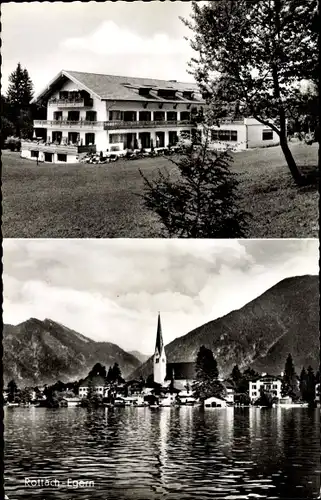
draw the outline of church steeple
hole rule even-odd
[[[162,331],[161,322],[160,313],[158,313],[157,333],[156,339],[155,353],[155,355],[157,351],[160,356],[164,346],[163,342]]]
[[[153,361],[154,369],[154,380],[155,382],[163,385],[165,380],[166,374],[166,357],[164,344],[163,340],[161,322],[160,313],[158,313],[157,332],[156,337],[156,341],[154,357]]]

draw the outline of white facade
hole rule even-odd
[[[205,408],[212,408],[223,407],[227,407],[227,403],[225,400],[215,397],[210,397],[204,401],[204,404]]]
[[[154,382],[163,385],[166,377],[166,358],[165,349],[164,346],[160,353],[156,352],[155,351],[153,362],[153,364]]]
[[[263,376],[263,377],[254,381],[249,381],[249,397],[252,402],[256,401],[261,395],[261,389],[263,389],[265,393],[270,395],[275,398],[280,399],[281,397],[281,388],[282,384],[281,380],[275,377],[271,376]]]
[[[154,382],[162,385],[163,387],[165,381],[167,369],[167,362],[166,358],[164,342],[163,341],[161,324],[160,313],[158,316],[157,331],[156,340],[155,351],[153,359],[153,372]]]
[[[96,386],[98,387],[93,387],[93,390],[100,396],[105,397],[107,389],[107,387],[103,386]],[[79,389],[79,397],[82,398],[86,397],[88,393],[88,386],[80,386]]]
[[[148,79],[135,79],[130,83],[129,78],[117,77],[102,75],[106,80],[97,83],[98,75],[91,75],[79,73],[62,71],[39,96],[47,103],[47,119],[34,121],[34,137],[44,140],[41,147],[35,144],[33,149],[27,148],[22,141],[22,157],[37,160],[36,152],[41,153],[39,161],[58,163],[74,163],[79,161],[79,155],[90,147],[103,154],[112,150],[114,144],[121,144],[122,150],[135,149],[165,148],[176,144],[181,135],[189,135],[198,128],[192,121],[192,114],[205,104],[197,93],[196,85],[162,81],[146,83]],[[239,121],[223,120],[220,127],[211,127],[210,148],[224,148],[229,147],[235,150],[275,145],[280,142],[276,133],[253,118],[245,118]],[[157,94],[163,87],[173,94],[167,97],[161,97]],[[73,147],[73,150],[62,153],[61,148]],[[51,150],[43,150],[44,145],[51,145]],[[150,85],[152,93],[139,93],[148,90]]]
[[[226,390],[226,394],[225,399],[228,403],[233,404],[234,404],[234,398],[235,392],[233,388],[229,387],[227,387]]]
[[[179,97],[174,97],[172,102],[160,101],[156,98],[153,100],[152,96],[127,99],[121,97],[122,92],[126,95],[126,88],[122,90],[118,82],[117,99],[101,97],[80,82],[69,78],[67,72],[63,73],[49,84],[47,90],[42,93],[47,95],[47,115],[45,120],[34,120],[34,138],[42,138],[45,143],[55,143],[56,152],[50,158],[48,154],[38,160],[58,163],[59,147],[69,145],[85,147],[91,145],[96,147],[96,152],[110,152],[114,143],[122,143],[122,150],[133,149],[136,143],[138,148],[165,147],[176,144],[182,132],[186,131],[190,133],[192,125],[191,118],[191,102],[185,101]],[[78,162],[79,156],[67,152],[68,159],[61,161],[69,163]],[[37,160],[36,155],[25,151],[22,143],[22,157]],[[200,103],[195,100],[194,109]],[[111,81],[111,96],[113,93],[113,85]],[[106,89],[102,89],[102,96]],[[61,79],[64,74],[65,80]]]
[[[231,148],[232,150],[239,151],[251,148],[264,147],[273,146],[279,144],[279,136],[271,128],[264,125],[252,118],[243,118],[245,119],[235,121],[229,120],[223,120],[219,127],[213,125],[210,129],[209,146],[214,149],[222,149]]]

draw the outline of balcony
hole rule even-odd
[[[82,145],[71,145],[61,144],[47,143],[35,141],[21,141],[21,150],[28,150],[54,153],[63,154],[77,154],[90,152],[95,153],[96,151],[96,146],[94,145],[86,146]]]
[[[101,121],[94,121],[82,120],[78,121],[58,120],[34,120],[33,124],[34,128],[40,128],[63,129],[72,129],[77,130],[81,129],[92,130],[96,130],[103,129],[105,122]]]
[[[173,128],[180,127],[193,126],[193,122],[190,120],[168,121],[122,121],[119,120],[115,121],[110,121],[104,122],[104,130],[126,129],[147,128]]]
[[[59,108],[77,108],[92,107],[93,105],[93,99],[90,98],[86,99],[59,99],[53,98],[55,99],[50,99],[48,102],[49,106],[55,106]]]

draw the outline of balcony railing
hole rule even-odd
[[[58,120],[34,120],[34,128],[68,128],[77,129],[81,128],[92,129],[102,129],[105,122],[101,121],[96,121],[82,120],[78,121]]]
[[[71,145],[61,144],[49,143],[34,141],[21,141],[21,150],[27,150],[47,152],[63,154],[76,154],[90,152],[96,153],[96,145]]]
[[[53,98],[48,101],[49,106],[56,106],[60,108],[69,108],[88,107],[92,107],[93,105],[93,99],[90,98],[86,99],[59,99]]]
[[[169,121],[171,120],[163,121],[123,121],[117,120],[119,121],[110,121],[104,122],[104,130],[124,129],[145,128],[159,128],[164,127],[168,128],[173,127],[188,126],[192,126],[193,122],[189,120]]]

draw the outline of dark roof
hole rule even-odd
[[[198,88],[196,83],[188,83],[147,78],[130,77],[122,76],[98,74],[75,71],[69,71],[63,70],[47,85],[46,89],[33,99],[34,102],[39,98],[50,93],[50,88],[54,88],[59,80],[63,82],[66,77],[77,83],[86,90],[94,94],[101,99],[108,100],[156,101],[163,102],[171,101],[176,102],[201,102],[203,101],[199,93]],[[165,91],[175,91],[181,93],[172,98],[158,96],[157,91],[161,89]],[[150,89],[150,95],[146,96],[138,94],[140,88]],[[183,97],[182,92],[195,92],[194,100],[187,97]]]
[[[273,375],[265,374],[267,375],[263,375],[254,377],[250,380],[248,381],[254,382],[259,380],[272,379],[277,380],[281,380],[282,382],[282,377],[279,375]]]
[[[86,379],[81,383],[79,387],[88,387],[89,385],[89,381],[91,381],[93,386],[96,387],[104,387],[106,386],[106,382],[104,378],[101,376],[97,375],[97,376],[90,377],[86,377]]]
[[[187,380],[185,379],[191,380],[195,378],[195,362],[178,362],[174,363],[167,363],[166,370],[166,380],[170,380],[174,377],[174,380]]]
[[[144,87],[153,89],[157,89],[184,91],[197,91],[197,85],[193,83],[174,82],[163,80],[144,78],[129,77],[112,75],[97,74],[74,71],[66,71],[66,73],[73,77],[88,88],[92,90],[103,99],[141,100],[146,101],[145,97],[138,94],[137,89]],[[167,100],[165,99],[159,98],[155,95],[156,100]]]
[[[164,345],[163,341],[161,323],[160,314],[158,314],[157,333],[156,339],[155,352],[158,352],[159,354],[160,355],[163,349]]]

